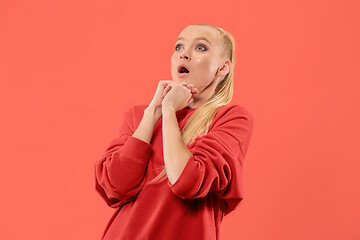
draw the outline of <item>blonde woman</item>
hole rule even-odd
[[[233,93],[233,77],[235,61],[235,44],[232,35],[223,29],[206,24],[194,24],[185,28],[180,34],[175,44],[174,52],[171,58],[171,70],[172,80],[159,81],[155,94],[150,104],[133,106],[125,112],[119,136],[112,141],[101,159],[95,163],[96,189],[110,207],[117,209],[101,237],[106,240],[123,239],[157,239],[179,239],[214,240],[219,238],[219,228],[223,217],[235,209],[243,197],[242,166],[252,133],[254,119],[247,109],[239,105],[230,105]]]

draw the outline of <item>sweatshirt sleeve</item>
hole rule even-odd
[[[252,133],[253,125],[253,116],[244,108],[238,105],[234,105],[219,116],[211,129],[205,135],[199,136],[193,142],[188,145],[188,148],[192,154],[176,182],[172,185],[168,180],[168,184],[174,194],[184,199],[188,199],[205,197],[211,191],[225,201],[225,215],[236,208],[243,197],[243,185],[242,178],[243,162]]]
[[[109,207],[116,208],[135,199],[137,195],[143,186],[145,181],[145,175],[148,162],[151,152],[151,144],[150,144],[132,136],[135,127],[133,121],[133,107],[124,112],[123,120],[120,127],[120,133],[118,137],[112,140],[102,157],[97,161],[95,163],[95,184],[96,190],[106,202]]]

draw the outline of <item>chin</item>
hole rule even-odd
[[[189,81],[184,80],[186,79],[176,77],[172,79],[177,82],[184,82],[188,83]]]

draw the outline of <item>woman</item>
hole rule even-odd
[[[253,116],[241,105],[229,105],[233,92],[233,75],[235,60],[235,47],[232,35],[222,29],[206,24],[195,24],[187,27],[181,32],[176,42],[174,52],[171,58],[171,72],[173,80],[160,81],[150,105],[138,105],[126,110],[120,129],[120,135],[111,142],[103,157],[95,163],[96,189],[110,207],[117,209],[104,231],[102,239],[197,239],[219,239],[219,227],[223,217],[235,209],[243,197],[242,165],[251,137],[253,126]]]

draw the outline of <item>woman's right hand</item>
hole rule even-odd
[[[161,108],[162,101],[164,96],[164,94],[163,94],[165,89],[168,85],[170,83],[174,81],[170,80],[162,80],[160,81],[159,81],[155,94],[152,100],[149,105],[150,106],[156,108]]]
[[[160,118],[162,114],[162,103],[164,90],[171,81],[172,83],[172,80],[162,80],[160,81],[159,81],[155,94],[147,109],[152,109],[150,110],[155,112],[154,113],[156,120],[160,119]]]

